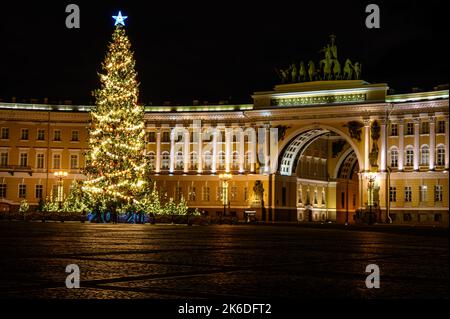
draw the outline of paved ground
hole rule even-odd
[[[46,223],[0,222],[0,298],[153,298],[157,299],[176,298],[301,298],[448,298],[448,236],[396,234],[391,232],[355,231],[298,227],[262,226],[221,226],[105,225],[70,223]],[[65,266],[74,263],[80,266],[81,274],[81,289],[65,289]],[[368,264],[377,264],[381,270],[381,289],[367,289],[365,285],[365,269]]]

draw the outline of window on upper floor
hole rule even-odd
[[[61,130],[54,130],[53,140],[56,141],[61,141]]]
[[[445,133],[445,121],[438,121],[437,129],[437,133]]]
[[[429,122],[422,122],[421,125],[421,134],[429,134],[430,129]]]
[[[408,124],[407,122],[406,131],[406,135],[414,135],[414,124],[413,122],[409,122]]]
[[[44,141],[45,139],[45,130],[43,129],[39,129],[37,132],[37,140],[40,141]]]
[[[29,138],[29,129],[21,129],[21,140],[28,140]]]
[[[77,130],[72,130],[71,137],[71,141],[79,141],[79,131]]]
[[[392,124],[391,125],[391,130],[390,135],[393,136],[398,136],[398,125],[394,123]]]
[[[9,128],[5,127],[2,127],[1,130],[1,139],[9,139]]]

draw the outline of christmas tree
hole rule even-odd
[[[89,150],[86,155],[86,161],[85,172],[87,179],[84,183],[83,191],[88,192],[94,210],[101,211],[109,211],[115,207],[119,212],[127,210],[136,210],[145,193],[146,175],[147,166],[144,154],[144,107],[138,104],[138,87],[137,76],[131,45],[123,26],[119,24],[115,29],[102,67],[103,71],[100,75],[101,88],[95,92],[96,104],[91,113],[91,126],[89,132]]]

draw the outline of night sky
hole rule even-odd
[[[448,83],[448,11],[443,1],[404,1],[376,2],[381,8],[381,29],[367,29],[365,7],[371,1],[297,1],[293,2],[271,1],[269,5],[262,1],[255,2],[211,1],[206,2],[188,1],[181,2],[165,1],[156,5],[154,1],[80,1],[74,0],[50,5],[35,1],[29,3],[22,1],[1,4],[0,35],[0,99],[7,102],[15,95],[19,103],[24,99],[48,97],[50,101],[71,100],[76,104],[94,103],[91,92],[99,86],[98,73],[114,28],[112,16],[119,10],[129,17],[126,21],[126,28],[134,49],[140,86],[140,103],[157,105],[169,100],[176,104],[191,104],[194,99],[215,103],[222,99],[233,103],[251,102],[251,94],[256,91],[271,90],[279,81],[274,68],[312,59],[317,63],[322,56],[318,51],[328,42],[330,33],[335,33],[341,65],[348,58],[362,63],[362,78],[369,82],[385,82],[398,93],[411,91],[412,86],[430,89],[439,84]],[[71,3],[79,4],[81,11],[81,29],[67,29],[65,7]]]

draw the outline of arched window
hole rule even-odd
[[[148,155],[149,165],[151,170],[154,170],[155,168],[155,153],[153,152],[149,152]]]
[[[166,152],[162,152],[162,169],[167,169],[165,170],[169,169],[170,161],[170,157],[169,153],[165,151]]]
[[[176,169],[178,170],[182,170],[184,167],[183,155],[182,152],[177,152],[176,157]]]
[[[421,165],[429,165],[429,146],[427,145],[425,145],[421,147]]]
[[[204,164],[205,170],[211,170],[212,168],[212,159],[211,152],[208,151],[204,153],[204,160],[205,158]]]
[[[196,170],[198,167],[198,157],[196,152],[191,152],[190,155],[190,169],[192,170]]]
[[[406,148],[405,157],[405,165],[408,166],[413,166],[413,164],[414,152],[412,147],[408,147]]]
[[[245,152],[244,161],[244,169],[248,171],[252,170],[251,169],[251,152],[247,152],[246,154]]]
[[[393,167],[398,167],[398,152],[397,148],[393,148],[391,149],[390,158],[390,166]]]
[[[445,147],[443,145],[439,145],[437,148],[437,156],[436,161],[437,165],[441,166],[445,165]]]
[[[218,155],[218,166],[220,170],[224,170],[225,168],[225,154],[224,152],[220,152]]]
[[[232,159],[232,169],[235,170],[239,169],[239,153],[237,152],[233,152]]]

